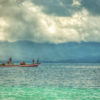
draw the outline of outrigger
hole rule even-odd
[[[38,59],[36,64],[34,59],[31,61],[34,63],[30,64],[26,64],[24,61],[17,65],[16,63],[16,65],[12,63],[12,58],[9,58],[8,62],[6,63],[2,62],[4,63],[0,64],[0,67],[37,67],[40,63],[39,64],[39,59]]]

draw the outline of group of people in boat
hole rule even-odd
[[[8,61],[7,62],[7,63],[2,62],[1,66],[2,65],[7,65],[5,64],[12,65],[13,65],[11,56]],[[26,63],[27,62],[23,61],[19,64],[22,65],[26,65]],[[32,63],[35,64],[35,60],[33,58]],[[37,59],[37,63],[39,63],[39,59]]]
[[[8,58],[10,59],[7,61],[7,63],[2,62],[1,66],[2,65],[10,64],[13,65],[12,62],[12,58]]]

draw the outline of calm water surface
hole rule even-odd
[[[30,67],[13,67],[15,68],[7,67],[0,67],[0,100],[100,100],[100,64],[75,64],[57,63],[47,63],[49,64],[43,63],[45,64],[42,64],[38,67],[34,68]]]

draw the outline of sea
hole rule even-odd
[[[37,67],[0,67],[0,100],[100,100],[100,64],[98,63],[42,63]]]

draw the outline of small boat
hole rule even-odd
[[[4,65],[0,64],[0,67],[35,67],[39,66],[40,63],[35,63],[37,64],[30,64],[20,65],[8,64]]]
[[[39,64],[39,60],[38,58],[37,63],[34,63],[34,60],[32,60],[33,64],[25,64],[25,62],[24,61],[17,65],[18,64],[14,65],[16,64],[12,64],[12,58],[9,58],[9,59],[6,65],[5,63],[0,64],[0,67],[35,67],[39,66],[40,62]]]

